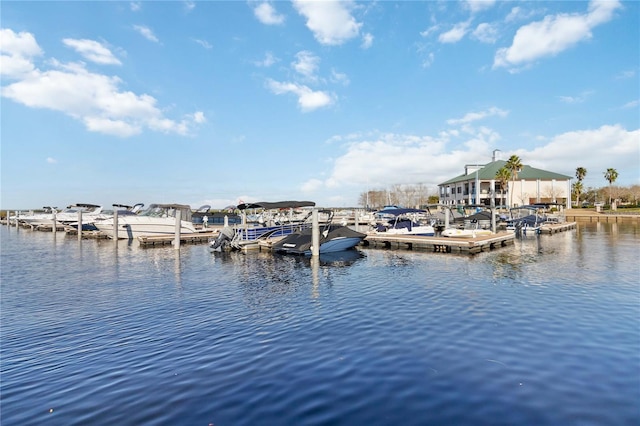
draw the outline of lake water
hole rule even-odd
[[[576,230],[515,241],[514,245],[473,256],[412,251],[359,248],[356,253],[318,260],[261,253],[210,253],[205,244],[143,249],[126,241],[82,240],[72,236],[1,227],[1,421],[4,425],[310,425],[640,425],[640,235],[638,225],[579,223]]]

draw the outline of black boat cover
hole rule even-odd
[[[311,207],[315,206],[315,202],[307,201],[282,201],[278,202],[267,202],[245,203],[240,204],[236,207],[240,210],[243,210],[251,208],[278,209],[288,208]]]

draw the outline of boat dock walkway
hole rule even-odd
[[[381,234],[373,235],[367,235],[362,244],[365,246],[414,250],[426,250],[436,252],[450,253],[455,252],[473,254],[498,248],[513,244],[515,237],[515,233],[511,232],[500,232],[493,235],[485,236],[481,236],[474,238],[432,237],[412,235],[385,235]]]
[[[189,234],[184,234],[180,235],[180,244],[190,244],[207,243],[209,240],[218,236],[218,232],[213,230],[209,232],[201,232]],[[141,236],[137,238],[141,247],[150,247],[174,244],[175,236],[171,235],[169,236]]]
[[[549,234],[554,234],[554,233],[566,231],[571,229],[575,229],[577,226],[577,222],[564,222],[562,223],[549,223],[542,225],[540,229],[540,233]]]

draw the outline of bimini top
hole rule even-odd
[[[388,209],[384,209],[377,212],[375,213],[380,214],[385,214],[396,215],[396,216],[404,214],[413,213],[428,213],[428,210],[409,208],[390,208]]]
[[[245,203],[240,204],[236,207],[240,210],[243,210],[251,208],[277,209],[288,208],[311,207],[315,206],[315,202],[307,201],[282,201],[278,202],[267,202]]]

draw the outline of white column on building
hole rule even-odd
[[[540,193],[540,181],[539,177],[536,181],[537,188],[536,191],[536,202],[538,202],[538,204],[541,200]]]

